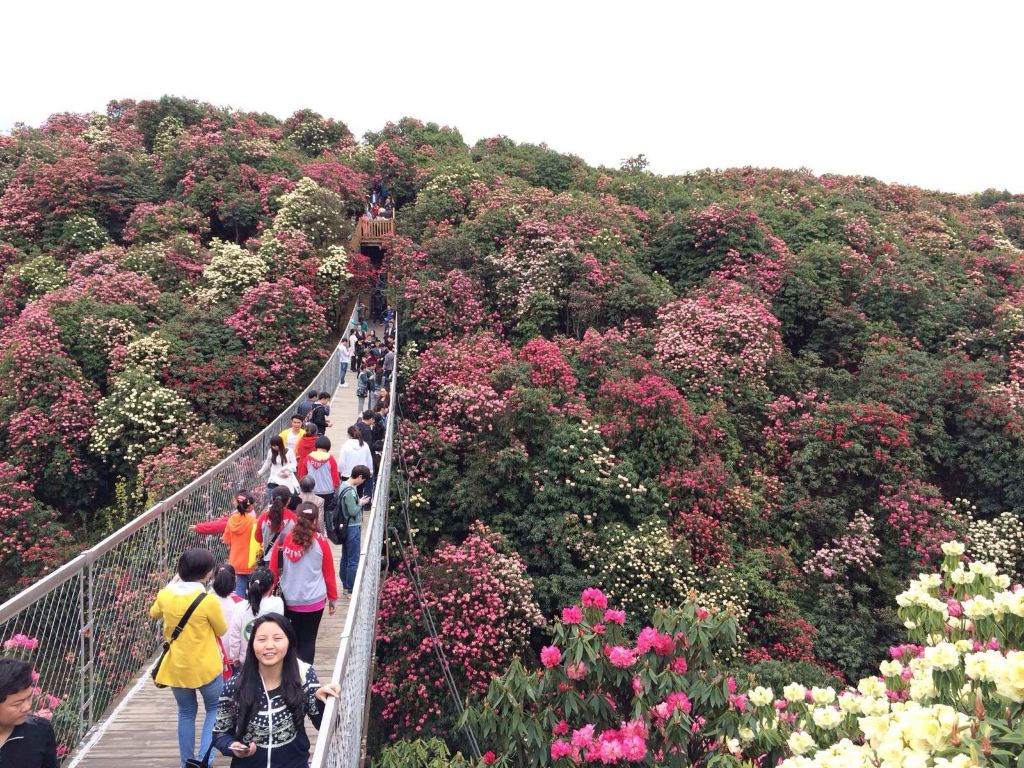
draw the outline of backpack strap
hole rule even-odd
[[[180,635],[191,616],[205,597],[207,596],[207,592],[200,592],[190,605],[172,632],[171,638],[167,641],[168,645],[176,639]]]

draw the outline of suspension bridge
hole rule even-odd
[[[49,708],[64,768],[163,768],[178,761],[176,728],[177,710],[171,690],[154,688],[149,672],[157,658],[162,636],[160,625],[149,618],[148,609],[156,593],[172,577],[179,553],[191,546],[210,546],[220,557],[225,553],[219,539],[190,532],[190,525],[222,515],[231,508],[237,488],[252,488],[263,508],[266,504],[266,482],[255,475],[268,450],[270,438],[289,426],[290,418],[308,390],[332,391],[330,436],[334,450],[347,438],[345,431],[358,417],[355,386],[340,387],[337,348],[313,380],[275,420],[221,462],[75,558],[0,605],[0,644],[32,662],[39,675],[40,693]],[[388,414],[386,435],[369,511],[364,513],[360,561],[351,599],[339,601],[335,616],[325,616],[319,631],[315,666],[322,681],[332,680],[341,686],[341,696],[329,699],[319,733],[307,725],[313,747],[310,765],[319,768],[354,767],[362,763],[382,557],[387,518],[395,424],[393,407]],[[358,223],[352,246],[379,246],[385,236],[394,232],[392,220],[384,233],[380,221]],[[394,404],[397,370],[391,370],[391,397]],[[345,334],[358,322],[357,309],[353,309]],[[336,573],[341,549],[334,544]]]

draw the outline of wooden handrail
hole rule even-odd
[[[370,220],[364,219],[360,219],[359,224],[359,239],[361,243],[379,244],[387,237],[395,234],[394,218],[389,219],[376,219]]]

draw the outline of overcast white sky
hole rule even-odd
[[[37,125],[53,112],[102,110],[111,98],[151,98],[172,94],[285,117],[303,106],[345,121],[357,135],[406,115],[458,127],[468,142],[499,134],[577,154],[593,164],[619,165],[620,159],[643,152],[659,174],[747,165],[857,174],[949,191],[968,192],[994,187],[1024,194],[1024,154],[1021,150],[1024,2],[1004,2],[834,2],[646,2],[569,2],[565,0],[498,2],[315,1],[210,0],[58,2],[40,0],[4,5],[0,49],[0,132],[18,121]]]

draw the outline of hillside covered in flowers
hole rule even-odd
[[[939,566],[945,541],[966,541],[968,558],[990,561],[1018,580],[1021,564],[1024,448],[1024,259],[1024,197],[995,192],[963,197],[856,177],[746,168],[663,177],[648,173],[640,156],[615,169],[590,167],[576,157],[498,137],[466,147],[456,132],[405,120],[366,138],[392,158],[391,180],[403,203],[386,263],[402,323],[404,411],[400,439],[413,541],[419,546],[423,599],[434,615],[460,697],[494,706],[492,675],[513,674],[516,664],[569,669],[559,684],[584,690],[580,661],[540,653],[554,637],[547,621],[578,602],[582,589],[599,588],[613,615],[582,631],[603,635],[621,620],[632,637],[661,610],[680,610],[687,602],[734,617],[737,637],[722,660],[735,675],[769,686],[854,684],[908,638],[895,599],[917,573]],[[409,577],[399,567],[383,586],[375,695],[381,740],[439,733],[466,749]],[[552,716],[534,723],[551,744],[558,736]],[[610,693],[617,683],[598,677],[596,692]],[[628,718],[622,710],[603,714],[609,725]],[[544,760],[574,762],[568,751]]]
[[[994,695],[1019,695],[1001,661],[962,675],[964,652],[1000,654],[1021,634],[1013,619],[1024,544],[1024,197],[992,191],[966,197],[854,177],[747,168],[657,177],[639,155],[614,168],[593,168],[574,156],[496,136],[468,147],[457,130],[406,118],[356,140],[343,123],[302,110],[286,120],[167,97],[158,101],[112,101],[104,114],[59,116],[0,138],[0,473],[0,569],[8,591],[200,473],[294,398],[325,359],[345,301],[376,279],[368,259],[343,248],[372,182],[386,183],[397,204],[397,236],[384,249],[389,298],[399,311],[402,341],[394,521],[417,551],[415,580],[396,559],[381,589],[372,739],[383,765],[417,766],[416,758],[466,749],[471,728],[487,762],[521,766],[591,762],[690,765],[714,753],[773,761],[835,744],[842,733],[862,747],[852,716],[882,717],[882,704],[955,699],[948,686],[976,684],[997,717]],[[458,716],[424,622],[429,607],[465,714]],[[871,706],[836,703],[835,692],[862,679]],[[999,594],[1006,610],[987,624],[984,602]],[[973,739],[963,712],[941,726]],[[950,678],[929,689],[933,667]]]
[[[0,591],[8,593],[202,473],[291,403],[324,362],[348,295],[364,286],[371,269],[367,259],[346,253],[352,214],[358,213],[377,164],[372,152],[357,143],[345,125],[307,111],[283,121],[268,115],[240,113],[168,96],[156,102],[112,101],[104,114],[56,114],[38,128],[19,126],[0,139],[0,478],[0,511],[5,525],[0,550]]]

